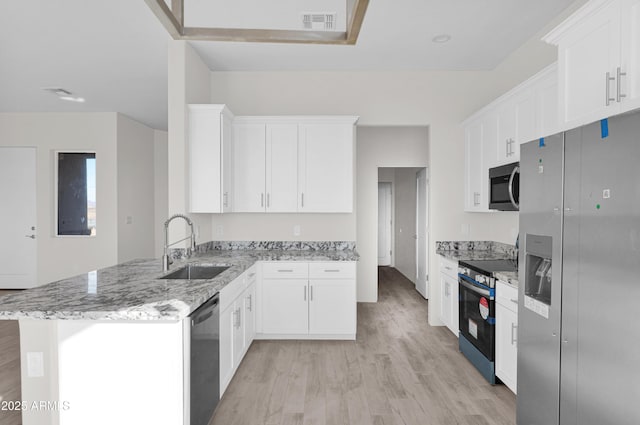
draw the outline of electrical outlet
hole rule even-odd
[[[126,216],[126,224],[129,225],[133,223],[133,217],[131,216]]]
[[[222,224],[218,224],[217,226],[216,224],[216,236],[221,237],[224,235],[224,227]]]
[[[469,237],[470,233],[470,224],[466,223],[463,223],[461,226],[461,233],[463,237]]]
[[[27,352],[27,373],[28,377],[44,377],[44,361],[42,352]]]
[[[301,226],[299,225],[294,225],[293,230],[293,235],[296,236],[300,236],[301,234]]]

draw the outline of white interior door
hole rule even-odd
[[[428,299],[428,188],[427,171],[425,167],[416,173],[417,188],[416,193],[416,231],[417,229],[416,246],[416,290],[426,299]]]
[[[37,246],[36,233],[36,148],[11,148],[1,147],[0,152],[0,224],[0,233],[2,240],[0,247],[0,288],[9,289],[28,288],[36,286],[36,250]]]
[[[391,187],[391,183],[378,183],[378,265],[383,266],[387,266],[391,265]]]

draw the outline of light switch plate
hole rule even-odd
[[[294,225],[293,231],[293,235],[296,236],[300,236],[301,234],[301,226],[299,225]]]

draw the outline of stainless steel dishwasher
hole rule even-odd
[[[220,398],[219,387],[219,294],[216,294],[202,305],[190,315],[191,320],[190,377],[190,425],[207,425],[211,418]]]

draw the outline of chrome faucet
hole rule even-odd
[[[169,271],[169,266],[172,262],[168,254],[168,249],[169,247],[190,238],[190,246],[187,248],[186,253],[187,257],[190,257],[192,253],[196,248],[196,244],[194,228],[193,223],[188,217],[182,214],[175,214],[167,219],[164,223],[165,242],[164,247],[164,254],[162,258],[162,263],[163,271]],[[180,218],[184,219],[191,228],[191,232],[190,236],[184,238],[174,242],[170,244],[168,242],[168,230],[170,222],[176,218]]]

